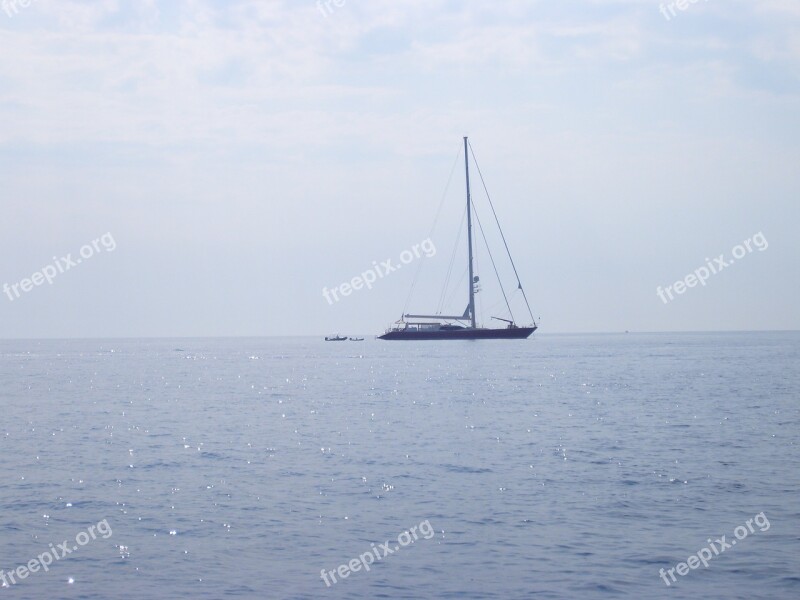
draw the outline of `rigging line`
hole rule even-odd
[[[495,311],[495,310],[499,305],[503,303],[503,299],[500,299],[491,306],[488,312],[490,314]],[[515,295],[519,292],[519,288],[515,289],[511,296],[509,300],[509,302],[514,302]]]
[[[459,145],[459,150],[451,168],[450,174],[439,204],[439,206],[429,233],[428,238],[430,239],[434,232],[440,216],[455,170],[460,158],[461,148]],[[424,261],[418,261],[411,287],[404,306],[403,313],[405,315],[412,298],[414,290],[418,280],[421,270]]]
[[[474,294],[474,298],[476,317],[478,326],[482,327],[484,322],[483,313],[483,301],[477,290]],[[481,272],[480,264],[480,250],[476,233],[473,253],[475,264],[473,275],[474,276]],[[473,204],[473,213],[477,220],[477,215]],[[474,288],[477,284],[473,280],[471,284]]]
[[[518,272],[512,257],[505,237],[501,227],[494,207],[492,202],[480,168],[470,142],[469,147],[472,156],[488,200],[506,250],[518,283],[518,287],[522,292],[525,302],[534,325],[535,325],[535,319],[524,289],[521,283]]]
[[[460,225],[458,231],[455,244],[452,252],[445,280],[435,314],[438,314],[442,312],[444,304],[444,299],[448,289],[458,248],[459,248],[460,240],[466,218],[466,207],[465,207]]]
[[[489,256],[504,298],[512,321],[514,320],[513,312],[512,311],[498,271],[492,254],[486,238],[484,230],[476,209],[473,202],[473,211],[486,247]]]
[[[452,301],[456,294],[460,289],[461,285],[468,273],[468,268],[465,268],[462,273],[456,285],[451,292],[449,297],[446,302],[442,304],[442,308],[436,312],[442,312],[445,306],[452,306]]]

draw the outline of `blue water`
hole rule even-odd
[[[6,573],[105,519],[111,532],[0,592],[7,598],[165,599],[228,598],[800,598],[800,404],[800,333],[544,336],[526,341],[412,343],[375,341],[328,343],[315,339],[0,341],[1,418],[0,423],[0,566]],[[722,536],[762,512],[769,524],[668,586],[659,575]],[[319,572],[330,571],[427,520],[434,533],[327,587]]]

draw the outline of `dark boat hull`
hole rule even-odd
[[[494,329],[474,329],[425,331],[390,331],[382,335],[378,339],[393,341],[394,340],[412,341],[433,340],[467,340],[490,339],[527,339],[538,327],[518,327],[516,328]]]

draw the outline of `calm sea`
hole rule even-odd
[[[800,334],[796,333],[539,336],[527,341],[413,343],[375,341],[331,343],[309,338],[0,342],[0,566],[8,582],[0,597],[24,599],[419,598],[781,598],[800,599]],[[699,551],[723,548],[727,548],[682,576],[673,569]],[[59,558],[21,580],[17,568],[54,550]],[[336,569],[369,552],[379,556],[366,572],[367,557],[344,577]],[[676,579],[668,587],[659,570],[671,568]],[[417,540],[401,533],[416,526]],[[66,540],[69,556],[57,549]]]

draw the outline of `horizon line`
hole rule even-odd
[[[0,337],[0,342],[15,341],[45,341],[106,340],[161,340],[170,339],[181,340],[204,339],[269,339],[292,338],[312,338],[325,337],[331,333],[311,334],[254,335],[181,335],[173,336],[169,335],[159,336],[150,335],[140,336],[100,336],[48,337],[44,336],[24,338],[20,337]],[[733,329],[729,330],[703,330],[625,331],[578,331],[574,332],[564,331],[544,332],[538,331],[534,334],[533,339],[537,336],[597,335],[628,335],[683,334],[724,334],[747,333],[798,333],[800,329],[770,329],[740,330]],[[349,335],[354,335],[377,338],[378,334],[353,333]]]

